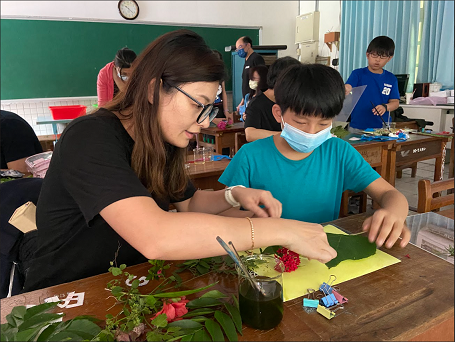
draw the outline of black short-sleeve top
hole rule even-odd
[[[111,228],[99,214],[101,210],[113,203],[122,199],[139,196],[153,197],[139,180],[131,167],[131,158],[134,142],[116,115],[102,107],[97,113],[76,119],[70,123],[63,133],[55,148],[50,165],[43,183],[37,207],[38,244],[34,260],[27,266],[25,286],[25,292],[87,277],[106,272],[117,254],[116,263],[130,266],[147,260]],[[196,190],[189,181],[184,197],[172,200],[178,202],[191,198]],[[171,199],[154,199],[162,210],[168,210]]]

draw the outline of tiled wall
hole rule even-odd
[[[31,126],[34,130],[37,136],[42,135],[48,135],[53,134],[52,125],[50,124],[36,124],[38,118],[51,118],[52,116],[48,107],[51,106],[79,105],[83,105],[87,106],[87,114],[94,110],[93,104],[97,104],[97,96],[92,96],[90,97],[51,98],[33,99],[9,100],[1,100],[1,109],[15,113],[24,118]],[[228,91],[227,93],[228,103],[228,108],[232,109],[232,92]],[[58,133],[62,132],[65,126],[59,123],[58,128]]]
[[[59,98],[26,99],[14,100],[1,100],[1,109],[4,110],[13,112],[24,118],[31,126],[34,130],[37,136],[53,134],[52,125],[50,124],[43,124],[37,125],[37,118],[51,118],[52,116],[48,107],[51,106],[79,105],[83,105],[87,106],[87,113],[90,113],[94,108],[92,105],[97,103],[97,96],[92,96],[90,97],[81,97]],[[58,124],[58,133],[62,132],[64,128],[64,125]]]

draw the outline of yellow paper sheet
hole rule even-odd
[[[338,284],[361,276],[400,262],[400,260],[378,249],[375,254],[366,258],[358,260],[345,260],[336,266],[329,269],[326,265],[314,260],[309,261],[306,257],[300,257],[301,263],[296,271],[283,274],[284,296],[284,301],[288,301],[307,294],[307,289],[311,288],[317,291],[322,283],[329,280],[330,275],[336,275],[336,281],[332,285]],[[324,226],[325,233],[342,234],[347,235],[346,233],[331,225]],[[259,253],[259,250],[253,252]]]
[[[284,273],[283,279],[284,287],[284,301],[288,301],[307,294],[307,289],[310,288],[317,290],[322,283],[329,280],[330,275],[335,275],[337,278],[333,285],[341,283],[381,269],[388,266],[401,262],[400,260],[378,249],[375,255],[359,260],[345,260],[336,266],[329,269],[326,265],[315,260],[307,261],[309,260],[301,256],[301,263],[296,271],[288,273]],[[342,234],[347,234],[332,225],[328,225],[324,227],[325,233]]]

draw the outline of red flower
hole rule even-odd
[[[163,308],[152,317],[151,320],[155,319],[158,315],[162,314],[166,314],[167,320],[169,323],[173,321],[182,320],[181,316],[185,315],[189,311],[186,307],[186,303],[190,301],[185,299],[185,296],[183,296],[180,301],[167,303],[165,300],[163,303]]]
[[[292,251],[284,247],[278,249],[276,253],[281,261],[282,261],[285,267],[285,272],[290,272],[295,271],[300,263],[300,259],[299,254]]]

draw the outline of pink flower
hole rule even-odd
[[[188,313],[188,309],[186,308],[186,304],[190,300],[186,300],[184,295],[179,302],[175,302],[177,303],[172,302],[168,303],[165,300],[163,303],[163,308],[152,317],[151,320],[152,320],[161,314],[166,314],[167,320],[169,323],[173,321],[181,320],[182,318],[181,317],[187,313]]]
[[[223,130],[226,129],[227,123],[226,121],[220,121],[217,126],[218,128]]]

